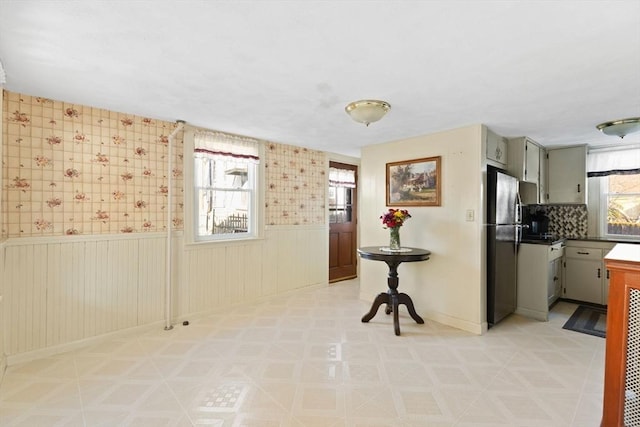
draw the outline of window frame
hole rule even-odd
[[[260,162],[248,170],[253,169],[253,195],[248,214],[248,233],[224,233],[214,237],[204,236],[199,236],[197,230],[198,225],[197,188],[194,175],[195,167],[195,131],[212,131],[207,129],[197,128],[186,125],[184,133],[183,161],[184,177],[184,214],[185,222],[184,227],[185,245],[230,244],[264,239],[264,193],[265,163],[264,159],[265,151],[263,142],[257,139]]]

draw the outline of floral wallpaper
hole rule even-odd
[[[131,233],[166,230],[168,181],[167,174],[168,138],[176,127],[176,123],[5,91],[3,100],[2,205],[2,235],[7,237]],[[325,223],[326,156],[324,152],[265,141],[266,188],[265,215],[267,225],[312,225]],[[174,229],[182,229],[184,221],[183,182],[183,132],[176,134],[171,178],[174,188],[171,218]]]
[[[2,234],[10,237],[56,235],[127,233],[166,230],[168,181],[167,174],[168,137],[176,127],[174,123],[5,91],[3,102],[3,207]],[[182,132],[175,137],[173,178],[174,198],[171,219],[176,230],[183,226]]]
[[[267,142],[265,148],[266,186],[265,221],[267,225],[309,225],[324,224],[326,216],[326,204],[325,197],[328,184],[328,178],[326,174],[326,156],[324,152],[299,147]]]

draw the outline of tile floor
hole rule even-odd
[[[604,339],[561,329],[576,306],[562,302],[555,306],[549,322],[537,322],[513,315],[480,337],[429,321],[422,325],[414,324],[402,306],[400,316],[402,336],[395,337],[390,317],[381,310],[368,325],[360,322],[360,317],[368,311],[371,303],[358,300],[358,281],[352,280],[321,289],[308,289],[235,307],[227,311],[192,319],[189,326],[178,325],[170,332],[161,329],[115,339],[71,352],[9,367],[0,388],[0,426],[176,426],[382,426],[599,426],[602,402],[604,351]]]

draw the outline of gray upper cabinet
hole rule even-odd
[[[508,172],[520,180],[520,195],[524,204],[537,204],[546,202],[546,150],[534,141],[527,137],[508,138]]]
[[[587,146],[585,145],[571,147],[554,149],[547,149],[548,163],[547,162],[548,183],[548,196],[547,203],[570,203],[585,204],[587,200],[587,186],[586,163]]]
[[[538,203],[543,204],[548,203],[547,196],[548,198],[548,178],[547,167],[548,163],[547,158],[547,151],[544,147],[540,147],[539,173],[538,196]]]
[[[537,185],[539,184],[540,154],[541,147],[534,141],[527,137],[520,137],[516,138],[512,138],[508,140],[508,170],[512,175],[516,177],[521,181],[528,182]]]
[[[486,139],[486,156],[488,163],[501,168],[506,168],[508,159],[508,151],[507,139],[488,129],[487,128]]]

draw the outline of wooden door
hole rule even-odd
[[[357,186],[357,166],[334,162],[330,162],[329,201],[328,205],[330,226],[329,233],[329,282],[335,282],[357,277]],[[353,184],[350,179],[342,180],[332,178],[332,173],[337,171],[346,171],[345,176],[353,177]]]

